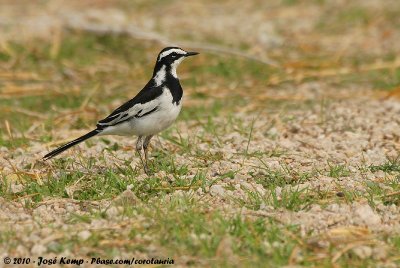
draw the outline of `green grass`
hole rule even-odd
[[[188,194],[166,198],[162,195],[151,202],[141,202],[134,205],[126,204],[120,207],[117,214],[109,215],[106,210],[101,211],[93,210],[84,215],[71,214],[67,226],[68,234],[52,242],[47,245],[49,252],[59,254],[67,250],[72,251],[76,248],[80,248],[81,254],[105,258],[115,258],[125,251],[140,253],[145,253],[150,246],[158,248],[153,257],[162,258],[173,258],[176,262],[194,266],[231,267],[237,265],[248,267],[275,267],[288,265],[290,261],[299,265],[325,267],[334,267],[330,260],[331,256],[339,252],[343,247],[339,244],[331,243],[328,248],[319,248],[314,246],[312,241],[323,241],[325,238],[309,234],[300,235],[300,227],[295,225],[283,225],[272,217],[254,217],[215,210],[210,211],[207,205],[199,203],[197,199]],[[360,267],[371,266],[374,262],[368,259],[360,259],[349,250],[337,261],[337,265],[344,267]],[[79,238],[78,233],[83,230],[93,222],[104,219],[104,227],[95,231],[91,230],[91,236],[86,240]],[[389,257],[397,257],[400,240],[396,235],[378,239],[392,247]],[[0,233],[0,239],[7,239],[13,233]],[[294,249],[302,256],[292,260]],[[116,221],[122,219],[125,224],[121,226],[115,225]],[[322,257],[315,261],[316,256]],[[185,259],[181,256],[191,256]],[[9,245],[12,249],[16,245]]]
[[[269,191],[265,194],[262,194],[255,190],[251,189],[244,189],[246,196],[245,198],[235,198],[235,201],[242,206],[244,206],[252,210],[259,210],[263,206],[270,206],[276,209],[281,209],[281,208],[293,211],[307,210],[312,203],[317,203],[319,198],[312,193],[306,188],[302,189],[296,187],[292,187],[288,189],[282,189],[279,194],[276,191],[276,189]]]
[[[385,180],[379,182],[365,180],[364,191],[342,188],[343,197],[332,197],[332,193],[297,185],[316,179],[321,175],[339,179],[353,175],[347,166],[328,163],[327,169],[300,171],[284,163],[290,152],[278,147],[260,148],[252,143],[257,130],[255,123],[262,111],[280,115],[278,120],[267,120],[268,130],[299,119],[286,111],[320,109],[318,124],[321,128],[330,123],[329,100],[258,100],[257,93],[270,86],[269,79],[273,76],[286,77],[291,71],[273,68],[243,58],[202,52],[198,57],[184,63],[180,68],[185,95],[192,103],[184,107],[179,118],[180,127],[172,127],[160,135],[174,149],[170,151],[159,148],[152,150],[150,168],[154,171],[163,171],[165,175],[153,175],[141,180],[141,166],[131,167],[129,159],[118,159],[119,145],[106,138],[88,142],[89,147],[100,141],[108,146],[94,158],[84,157],[77,152],[73,157],[61,157],[44,166],[38,162],[35,167],[44,171],[39,180],[23,172],[16,177],[0,175],[0,196],[7,201],[23,202],[28,213],[48,199],[74,200],[83,206],[94,201],[112,202],[129,187],[138,199],[137,203],[118,204],[119,215],[109,216],[112,207],[97,209],[91,206],[83,213],[66,213],[69,234],[48,244],[48,251],[59,255],[65,251],[76,252],[78,248],[81,255],[113,258],[127,252],[148,254],[151,247],[156,247],[159,257],[171,257],[187,265],[213,267],[277,267],[295,264],[314,267],[334,267],[331,261],[333,255],[342,249],[341,245],[331,245],[327,248],[316,247],[308,240],[316,236],[303,231],[301,227],[281,222],[272,216],[255,216],[250,213],[264,212],[262,208],[271,207],[277,211],[307,211],[313,204],[348,203],[366,199],[373,207],[380,202],[388,206],[400,204],[400,195],[390,195],[399,191],[400,167],[398,159],[389,160],[385,164],[366,167],[366,171],[385,172]],[[160,46],[125,36],[103,35],[65,31],[62,36],[60,49],[53,54],[54,45],[51,41],[33,40],[29,44],[9,42],[12,54],[0,50],[0,64],[11,67],[8,71],[17,73],[34,73],[33,78],[8,78],[0,80],[0,94],[11,85],[24,89],[33,85],[45,90],[44,94],[23,94],[0,99],[0,143],[0,147],[7,147],[11,155],[35,142],[46,143],[58,139],[52,134],[67,129],[88,129],[114,108],[116,103],[122,103],[133,96],[149,78],[153,67],[153,62]],[[234,155],[243,163],[255,162],[245,178],[262,186],[266,193],[243,187],[244,196],[225,198],[239,208],[245,208],[244,213],[229,209],[205,195],[199,198],[193,191],[200,189],[204,192],[211,185],[227,182],[226,192],[236,187],[232,182],[242,171],[241,167],[228,170],[215,170],[214,164],[220,161],[231,161],[221,149],[227,141],[223,138],[232,132],[247,138]],[[337,85],[367,84],[379,89],[393,89],[400,85],[400,70],[395,68],[326,78],[310,77],[301,82],[287,81],[277,87],[295,87],[304,82],[324,81]],[[370,22],[370,14],[362,8],[335,11],[333,17],[320,23],[319,30],[332,33],[345,31],[347,27],[364,26]],[[284,49],[288,49],[308,65],[298,71],[321,70],[331,55],[321,51],[305,52],[289,43]],[[362,260],[349,251],[344,253],[336,264],[341,267],[372,267],[377,263],[372,259]],[[376,61],[376,57],[361,52],[334,63],[356,68]],[[15,249],[21,241],[14,240],[15,232],[0,229],[0,249]],[[387,237],[377,234],[376,239],[393,247],[390,257],[399,255],[400,238],[396,236]],[[82,240],[77,233],[92,228],[91,224],[103,220],[114,225],[94,231],[88,240]],[[142,1],[136,5],[140,9],[151,9],[154,3],[165,5],[165,1],[154,0],[149,3]],[[9,186],[16,181],[24,186],[23,192],[13,193]],[[14,107],[41,114],[43,119],[15,110]],[[303,1],[283,0],[283,5],[292,6],[301,5]],[[258,116],[244,119],[236,114],[248,111]],[[263,135],[272,141],[280,137],[272,132],[267,131]],[[389,51],[382,57],[389,61],[394,60],[395,54]],[[26,131],[38,122],[42,122],[36,130],[25,136]],[[104,152],[116,158],[113,164],[105,161]],[[270,168],[270,158],[282,164],[279,168]],[[200,130],[188,137],[186,130],[197,126]],[[11,138],[4,126],[5,119],[11,124]],[[178,156],[187,158],[186,164],[179,164]],[[313,0],[308,2],[324,6],[324,1]],[[286,50],[278,61],[287,62]],[[197,146],[200,142],[212,149]],[[248,44],[244,43],[240,47],[248,50]],[[293,261],[296,250],[300,257]],[[49,223],[49,228],[59,228]]]
[[[335,178],[348,177],[350,174],[351,176],[351,171],[344,165],[332,165],[328,163],[329,167],[328,176]]]
[[[310,172],[300,172],[292,169],[286,165],[282,165],[280,169],[273,169],[269,168],[267,163],[258,156],[257,157],[261,163],[259,167],[258,165],[256,171],[249,173],[254,178],[257,183],[261,184],[264,188],[269,189],[273,189],[277,187],[283,187],[287,185],[293,185],[303,183],[310,179],[312,176],[316,175],[316,171]]]
[[[21,71],[35,73],[38,78],[31,81],[26,81],[15,79],[4,81],[22,88],[28,85],[36,85],[48,92],[37,96],[26,94],[7,99],[0,99],[0,105],[7,111],[0,114],[0,122],[9,121],[13,130],[22,134],[31,126],[32,117],[23,114],[11,112],[14,106],[46,116],[49,111],[53,111],[45,122],[45,128],[49,130],[53,128],[53,121],[64,111],[78,111],[85,100],[89,98],[88,107],[93,111],[83,111],[73,118],[72,128],[87,128],[95,123],[97,119],[104,117],[111,111],[110,102],[117,100],[120,104],[132,97],[149,78],[152,72],[154,57],[160,47],[154,46],[146,48],[138,41],[125,36],[84,34],[75,32],[65,32],[61,41],[61,46],[55,56],[51,56],[52,44],[37,40],[32,41],[30,47],[19,43],[8,43],[9,47],[13,50],[17,58],[13,68],[17,73]],[[221,83],[227,79],[240,85],[247,79],[260,80],[265,80],[271,72],[269,68],[237,58],[229,58],[205,53],[200,56],[209,64],[196,66],[191,61],[185,62],[180,69],[181,73],[191,72],[190,77],[182,81],[185,87],[194,89],[184,94],[192,94],[196,98],[196,87],[204,81],[212,78],[213,83]],[[208,106],[185,107],[181,116],[183,120],[198,118],[201,123],[203,118],[198,116],[206,114],[214,116],[226,105],[225,101],[216,100]],[[16,148],[11,141],[7,142],[5,128],[0,128],[1,141],[4,146]],[[240,96],[228,100],[230,107],[245,104]],[[109,68],[105,71],[97,70],[92,67],[97,66],[105,69],[111,63],[119,68]],[[12,60],[8,57],[0,57],[0,62],[7,62]],[[207,121],[204,126],[210,128],[213,121]],[[124,68],[136,70],[127,72]],[[242,72],[243,68],[249,71]]]
[[[241,256],[258,256],[253,260],[249,259],[247,262],[259,263],[261,260],[266,261],[269,256],[277,263],[284,264],[291,248],[289,244],[281,252],[277,251],[268,256],[262,246],[262,242],[266,240],[275,241],[279,236],[281,230],[278,226],[273,226],[262,220],[251,221],[235,216],[224,216],[219,212],[203,213],[197,207],[198,205],[191,200],[186,198],[174,199],[168,206],[167,204],[167,209],[152,209],[153,217],[160,214],[163,220],[154,222],[153,228],[160,229],[160,233],[164,234],[160,241],[163,246],[172,245],[176,250],[178,255],[188,253],[194,256],[202,256],[209,260],[214,257],[221,241],[225,237],[232,239],[232,252]],[[170,215],[170,211],[175,211],[178,209],[186,212],[179,215]]]
[[[343,9],[338,9],[333,12],[329,11],[331,16],[330,15],[328,19],[326,16],[322,16],[320,20],[316,25],[316,30],[325,33],[333,33],[338,34],[354,28],[355,27],[360,27],[365,25],[374,17],[370,10],[365,9],[367,8],[358,7],[354,6],[349,8]]]
[[[73,163],[70,159],[66,160],[56,160],[55,164],[54,171],[58,170],[56,175],[52,174],[43,178],[39,183],[37,180],[25,175],[19,175],[23,182],[24,190],[16,195],[12,193],[9,186],[11,182],[5,177],[3,177],[0,185],[0,191],[1,195],[11,200],[24,196],[32,196],[32,202],[40,202],[49,197],[56,198],[73,198],[77,200],[101,200],[113,198],[122,193],[130,185],[134,193],[143,200],[147,200],[156,195],[166,192],[174,191],[174,188],[191,188],[195,189],[206,186],[204,173],[200,170],[193,176],[187,176],[189,169],[185,166],[176,166],[173,159],[167,154],[160,152],[155,155],[154,168],[159,171],[164,171],[174,177],[173,181],[168,177],[162,177],[150,176],[146,180],[138,181],[137,177],[142,170],[132,169],[127,162],[120,166],[116,166],[107,168],[91,165],[90,161],[86,162],[81,162],[82,166],[79,166],[79,162]]]
[[[182,262],[182,256],[191,256],[187,264],[192,265],[206,264],[215,267],[229,267],[234,264],[240,264],[248,266],[261,267],[260,264],[267,265],[286,265],[293,248],[299,243],[289,235],[297,236],[298,226],[280,226],[272,221],[265,220],[261,218],[256,220],[238,215],[226,215],[220,211],[207,212],[208,209],[186,194],[181,197],[173,197],[168,201],[158,200],[154,202],[133,206],[129,205],[123,207],[118,216],[130,222],[130,226],[123,230],[122,234],[106,228],[93,233],[87,240],[83,241],[75,234],[76,230],[71,230],[72,234],[48,246],[51,252],[59,253],[65,250],[71,250],[75,247],[82,248],[84,254],[93,251],[94,256],[114,258],[123,250],[131,252],[145,252],[147,246],[154,245],[158,247],[157,256],[167,258],[172,258],[178,262]],[[72,215],[68,223],[81,224],[90,224],[93,220],[108,219],[107,212],[103,213],[94,212],[88,216]],[[121,243],[117,247],[112,242],[125,241],[129,239],[130,243]],[[146,219],[146,225],[137,218],[137,214]],[[112,241],[104,245],[105,240]],[[99,247],[103,242],[103,246]]]
[[[400,157],[396,157],[398,158],[388,159],[389,160],[385,163],[380,165],[372,165],[369,167],[372,172],[381,171],[382,171],[386,173],[400,172]]]

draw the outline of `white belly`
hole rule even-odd
[[[131,126],[134,130],[134,135],[143,136],[154,135],[164,130],[173,124],[180,112],[181,108],[181,104],[176,105],[171,102],[169,104],[159,108],[157,111],[150,114],[141,118],[138,118],[133,121],[130,121]]]
[[[132,120],[113,126],[108,127],[99,135],[113,135],[130,136],[134,135],[139,136],[143,136],[154,135],[162,131],[171,126],[178,116],[180,112],[182,104],[182,99],[179,104],[172,103],[173,99],[171,94],[169,90],[165,89],[163,93],[160,97],[158,107],[156,111],[142,117],[132,118]]]

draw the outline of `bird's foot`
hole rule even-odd
[[[149,176],[154,174],[154,173],[153,169],[150,169],[147,163],[143,165],[144,172]]]

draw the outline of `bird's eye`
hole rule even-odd
[[[177,55],[172,55],[172,58],[176,58]]]

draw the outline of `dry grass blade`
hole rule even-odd
[[[108,246],[121,247],[123,246],[135,244],[135,242],[131,240],[104,240],[100,242],[101,247],[102,246]]]
[[[9,120],[5,120],[4,122],[6,130],[8,135],[11,140],[13,139],[13,136],[11,131],[11,127],[8,121]]]
[[[6,159],[6,160],[10,165],[12,169],[14,172],[15,173],[10,175],[16,175],[19,180],[21,181],[23,180],[20,175],[21,172],[20,171],[9,159]]]
[[[16,53],[10,46],[8,42],[2,39],[0,39],[0,51],[3,52],[8,55],[12,58],[14,58],[16,54]],[[1,77],[1,73],[0,75]]]
[[[396,256],[389,258],[389,261],[395,262],[400,261],[400,256]]]
[[[52,198],[54,199],[49,199],[39,202],[36,203],[37,206],[45,205],[49,205],[59,203],[72,203],[78,205],[82,204],[87,205],[95,206],[99,206],[99,201],[80,200],[76,200],[69,198]]]
[[[1,107],[1,112],[8,113],[13,113],[15,112],[23,114],[28,116],[33,117],[40,119],[47,119],[47,116],[44,115],[37,112],[36,112],[22,108],[18,107],[13,107],[12,109],[9,107]]]
[[[29,198],[39,195],[39,193],[34,193],[30,194],[21,196],[17,196],[13,198],[13,201],[17,201],[16,200]]]
[[[400,87],[397,87],[395,88],[388,93],[384,92],[385,96],[382,97],[381,100],[386,100],[393,97],[398,98],[400,98]]]
[[[246,215],[260,217],[265,217],[273,220],[282,224],[285,224],[285,222],[279,218],[279,214],[277,213],[272,213],[261,211],[246,211],[241,214]]]
[[[0,78],[5,79],[24,80],[38,80],[39,78],[37,74],[35,73],[28,72],[14,71],[0,71]]]
[[[321,253],[316,256],[314,256],[304,259],[308,262],[311,262],[320,261],[328,258],[329,257],[328,254]]]
[[[21,171],[17,171],[19,172],[14,173],[18,175],[20,174],[28,176],[34,179],[40,179],[40,176],[46,175],[48,173],[39,173],[33,172]]]
[[[188,191],[189,190],[196,190],[201,187],[199,186],[180,186],[176,187],[160,187],[154,188],[154,190],[165,191],[169,191],[173,190],[171,191],[178,190],[184,190]]]
[[[399,150],[400,108],[398,100],[376,101],[380,98],[400,97],[400,38],[397,27],[400,11],[379,1],[242,1],[192,1],[184,5],[176,1],[126,1],[114,0],[92,1],[7,1],[0,11],[0,112],[3,116],[0,133],[0,252],[9,255],[34,256],[64,252],[71,257],[113,259],[116,255],[141,258],[172,257],[183,266],[205,266],[276,267],[283,266],[328,267],[396,266],[400,257],[399,238],[400,222],[397,162],[389,161]],[[147,177],[136,154],[133,137],[106,136],[95,138],[70,150],[48,162],[40,157],[52,149],[86,133],[107,110],[115,108],[134,94],[148,80],[157,49],[174,44],[202,53],[183,64],[178,72],[186,93],[182,111],[174,126],[154,138],[150,158],[153,174]],[[276,86],[266,85],[271,84],[290,81]]]
[[[90,100],[94,95],[100,88],[100,84],[98,84],[93,87],[93,88],[86,97],[82,103],[80,107],[80,110],[84,110],[89,102]]]
[[[54,28],[54,33],[52,37],[52,40],[50,52],[50,57],[53,59],[57,58],[58,55],[60,50],[62,39],[62,27],[60,26]]]
[[[358,246],[365,245],[372,245],[376,243],[375,241],[360,241],[356,242],[349,244],[342,249],[334,255],[331,261],[333,263],[337,262],[341,257],[344,254],[350,250]]]
[[[393,61],[387,62],[377,62],[370,64],[363,65],[358,68],[342,67],[343,68],[324,69],[315,71],[303,70],[301,72],[289,73],[284,77],[282,78],[278,76],[272,76],[269,80],[268,84],[272,85],[276,85],[285,82],[293,81],[300,82],[306,79],[316,78],[320,78],[336,76],[347,75],[355,73],[367,72],[372,71],[391,69],[395,69],[400,68],[400,56]]]
[[[5,83],[3,88],[0,93],[0,98],[5,99],[12,99],[20,97],[33,96],[41,96],[45,95],[47,96],[72,94],[76,94],[80,92],[79,88],[71,88],[70,90],[66,90],[60,91],[50,90],[49,87],[43,84],[33,84],[21,86],[16,85],[12,83]]]
[[[371,233],[370,230],[366,228],[353,226],[348,226],[350,227],[341,227],[329,230],[324,234],[321,236],[325,239],[331,242],[332,243],[340,245],[344,242],[348,243],[349,242],[359,241],[362,240],[362,241],[372,239]]]
[[[381,196],[382,198],[398,195],[400,195],[400,191],[396,191],[396,192],[389,193]]]
[[[292,251],[289,257],[288,263],[289,265],[293,265],[297,263],[296,258],[297,260],[297,256],[301,250],[299,246],[295,246]]]
[[[72,140],[72,137],[70,140],[69,138],[67,139],[59,140],[50,142],[45,144],[45,148],[46,147],[58,146],[58,145],[66,143]]]

